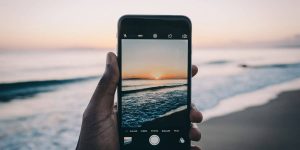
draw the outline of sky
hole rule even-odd
[[[5,0],[0,0],[0,49],[79,49],[83,48],[110,49],[116,48],[116,42],[117,22],[120,17],[125,14],[158,14],[187,15],[192,21],[193,47],[198,48],[231,47],[244,47],[285,46],[299,46],[300,40],[300,1],[298,0],[192,0],[188,1],[178,0],[153,0],[149,1],[133,0],[111,1],[88,0]]]
[[[122,39],[122,78],[126,79],[131,78],[154,79],[179,79],[186,78],[187,76],[188,50],[187,52],[188,44],[188,40],[178,40],[158,39]]]

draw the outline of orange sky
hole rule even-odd
[[[188,40],[163,40],[145,39],[141,40],[127,39],[123,39],[122,42],[122,78],[125,79],[131,78],[154,79],[179,79],[186,78],[187,76],[188,50],[187,52],[188,44]]]
[[[78,1],[66,0],[28,0],[24,1],[16,0],[0,0],[0,49],[32,49],[63,48],[106,48],[115,49],[116,41],[117,21],[119,17],[125,14],[177,14],[186,15],[191,18],[193,25],[193,47],[224,47],[250,45],[259,45],[263,43],[286,42],[300,34],[300,21],[299,17],[300,11],[299,7],[300,5],[300,0],[253,0],[249,1],[243,0],[221,0],[217,1],[197,0],[186,1],[178,0],[169,0],[163,1],[159,0],[143,1],[132,0],[124,1],[76,0]]]

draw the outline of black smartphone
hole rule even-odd
[[[127,15],[119,18],[118,29],[118,60],[121,73],[118,88],[118,120],[120,143],[121,150],[186,150],[190,149],[189,129],[191,125],[189,116],[191,101],[191,22],[186,16],[134,15]]]

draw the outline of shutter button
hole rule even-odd
[[[153,136],[150,136],[149,140],[150,144],[154,146],[159,144],[160,140],[159,136],[155,135],[151,135]]]

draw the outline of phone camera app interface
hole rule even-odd
[[[188,74],[188,41],[187,36],[182,34],[177,36],[181,38],[174,39],[175,35],[170,33],[165,35],[165,39],[160,39],[161,34],[157,33],[150,34],[148,39],[145,39],[145,35],[141,34],[131,36],[135,38],[130,38],[130,35],[124,33],[121,40],[122,48],[122,53],[121,66],[122,70],[121,74],[122,78],[121,97],[122,106],[121,111],[121,130],[123,142],[123,149],[129,150],[143,148],[143,150],[152,149],[182,149],[186,146],[188,138],[186,134],[188,130],[185,123],[188,122]]]

